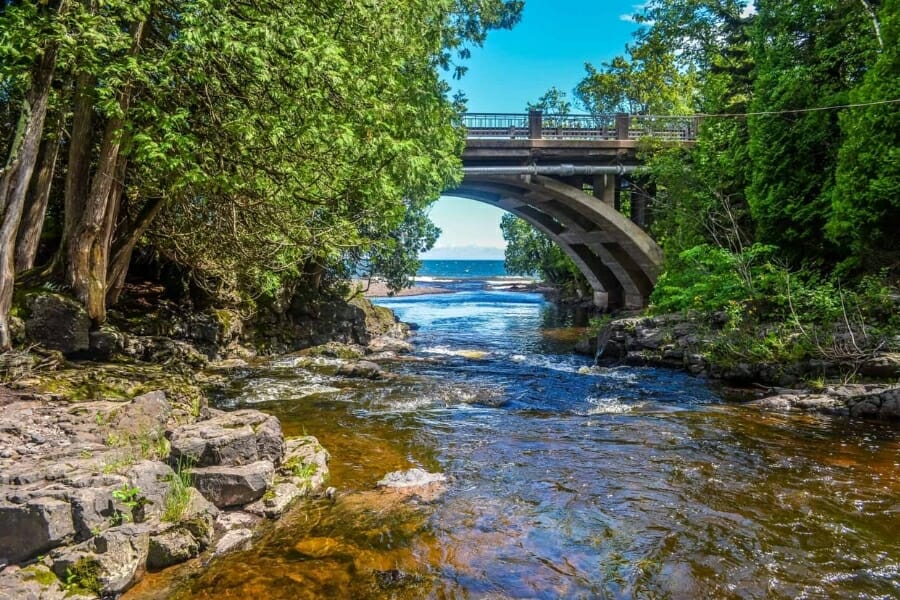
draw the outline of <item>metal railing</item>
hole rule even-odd
[[[532,111],[526,114],[492,113],[468,113],[462,116],[468,139],[489,139],[493,138],[520,139],[593,140],[597,141],[636,140],[647,137],[666,141],[691,142],[696,140],[700,117],[688,116],[658,116],[618,114],[612,115],[566,115],[544,114],[540,111]]]

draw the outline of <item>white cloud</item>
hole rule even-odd
[[[634,15],[635,14],[622,14],[619,16],[620,20],[627,22],[636,22]]]
[[[756,13],[756,9],[755,5],[753,1],[750,1],[744,8],[741,17],[746,18]]]

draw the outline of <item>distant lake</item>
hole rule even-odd
[[[443,279],[487,279],[508,276],[503,260],[423,260],[422,265],[417,274],[416,280],[424,282]]]

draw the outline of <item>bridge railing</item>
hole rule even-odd
[[[490,138],[521,139],[596,140],[602,141],[615,140],[636,140],[647,137],[669,141],[691,142],[696,140],[699,118],[691,116],[658,116],[618,114],[612,115],[571,115],[545,114],[541,111],[532,111],[526,114],[494,113],[468,113],[462,116],[468,139]]]

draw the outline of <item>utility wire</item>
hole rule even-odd
[[[814,112],[862,107],[900,103],[900,99],[893,99],[863,103],[799,109],[793,109],[774,111],[765,111],[745,113],[700,113],[691,116],[707,118],[726,117],[772,116],[778,115]]]

